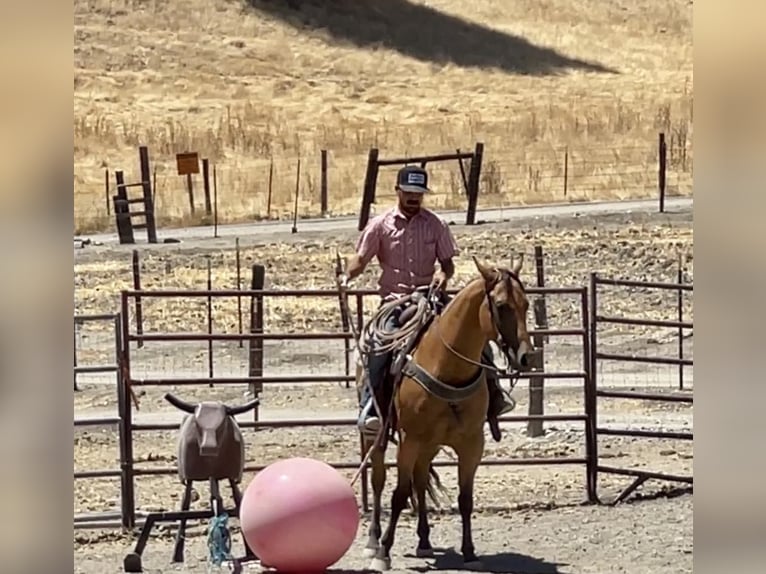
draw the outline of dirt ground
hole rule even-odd
[[[483,563],[482,571],[510,574],[684,574],[693,572],[693,496],[686,494],[677,497],[633,502],[614,507],[594,506],[563,506],[545,510],[527,508],[497,512],[477,512],[474,521],[474,538],[478,554]],[[397,533],[398,537],[392,555],[392,573],[437,571],[448,573],[464,571],[459,554],[460,538],[459,514],[435,515],[432,521],[432,542],[437,550],[436,558],[420,559],[413,557],[416,541],[414,517],[404,513]],[[152,539],[144,555],[144,571],[153,574],[169,572],[205,573],[210,571],[207,566],[205,540],[201,537],[187,540],[185,563],[171,564],[172,536]],[[129,541],[111,540],[77,546],[75,550],[75,573],[80,574],[109,574],[121,572],[121,560],[130,547]],[[350,550],[331,571],[339,573],[363,572],[369,567],[369,559],[362,557],[365,536],[359,536]],[[232,547],[237,557],[243,554],[241,538],[236,533]],[[258,565],[250,564],[244,571],[260,572]],[[367,528],[363,519],[360,529]]]
[[[475,531],[477,550],[485,559],[485,571],[542,573],[669,572],[692,572],[692,495],[669,490],[668,483],[649,481],[637,492],[647,500],[633,500],[613,508],[585,505],[585,467],[581,464],[559,465],[483,466],[477,475]],[[587,222],[577,232],[563,224],[555,229],[530,228],[530,233],[546,238],[562,285],[581,281],[597,257],[601,268],[630,277],[641,261],[646,262],[642,279],[673,280],[669,268],[678,251],[691,254],[690,217],[669,221],[643,221],[634,228],[609,220],[594,228]],[[264,465],[287,456],[310,456],[330,462],[359,461],[358,437],[352,426],[311,427],[246,431],[248,464]],[[340,383],[302,385],[266,385],[262,395],[261,420],[328,418],[351,420],[356,416],[355,391]],[[134,447],[137,469],[169,469],[172,474],[136,478],[136,505],[139,513],[178,508],[183,488],[172,473],[175,462],[175,431],[137,432]],[[601,436],[598,446],[602,465],[691,475],[693,471],[693,441]],[[523,423],[505,423],[503,440],[498,444],[488,438],[486,458],[583,458],[586,449],[582,422],[547,422],[544,436],[530,438]],[[102,249],[83,254],[75,271],[79,312],[114,312],[115,290],[125,283],[123,250]],[[639,400],[599,399],[599,426],[690,432],[693,428],[692,405]],[[338,342],[266,342],[264,374],[338,374],[343,372],[343,345]],[[207,376],[207,344],[172,345],[148,343],[141,349],[131,347],[133,377]],[[90,574],[122,571],[122,559],[135,542],[135,533],[93,529],[74,531],[75,572]],[[137,421],[178,422],[181,416],[162,399],[166,390],[191,401],[212,398],[235,404],[245,401],[245,385],[141,388]],[[650,392],[678,392],[678,368],[599,362],[599,385],[603,388],[633,389]],[[158,529],[151,539],[144,560],[147,572],[207,572],[204,525],[192,525],[185,565],[170,565],[173,527]],[[106,427],[75,428],[75,471],[119,468],[117,432]],[[648,329],[631,333],[613,328],[601,336],[602,350],[673,356],[679,351],[675,334]],[[74,402],[75,418],[113,416],[116,412],[114,375],[82,376]],[[326,308],[272,306],[269,317],[274,331],[337,329],[337,301]],[[74,514],[119,510],[119,482],[115,478],[74,481]],[[451,551],[428,562],[406,556],[415,546],[413,519],[406,515],[393,554],[394,571],[453,570],[460,564]],[[289,259],[272,262],[274,282],[282,285],[299,258],[310,262],[310,272],[296,279],[303,288],[327,270],[311,253],[328,250],[328,244],[314,245],[304,242],[280,244],[278,252]],[[546,382],[545,413],[583,414],[583,382],[568,379]],[[450,508],[434,516],[433,541],[436,546],[459,547],[459,516],[456,512],[456,477],[452,468],[443,468],[442,477],[451,494]],[[673,319],[673,301],[648,293],[606,299],[608,313],[632,312],[651,317]],[[577,338],[551,338],[546,348],[546,371],[581,371],[583,350]],[[107,325],[79,333],[78,346],[83,365],[113,361],[113,344]],[[244,375],[247,371],[247,347],[231,343],[214,345],[214,375]],[[174,325],[176,330],[199,330],[193,323],[203,313],[182,302],[175,313],[146,313],[147,331]],[[366,568],[369,560],[361,556],[367,525],[363,515],[356,545],[336,567],[352,571]],[[608,502],[629,485],[632,479],[602,472],[599,476],[599,497]],[[551,327],[561,328],[577,318],[577,305],[551,303]],[[514,415],[528,412],[528,383],[522,379],[513,392],[518,404]],[[480,245],[496,249],[502,237],[465,233]],[[189,246],[188,252],[174,254],[188,262],[204,253],[205,246]],[[199,275],[174,273],[170,277],[180,284],[199,284]],[[193,509],[206,507],[207,485],[198,485]],[[692,368],[684,369],[686,394],[693,391]],[[692,358],[693,336],[683,340],[684,355]],[[228,331],[237,322],[229,308],[224,328]],[[622,273],[627,248],[636,260]],[[691,295],[684,302],[688,320],[693,316]],[[597,247],[589,247],[584,236],[588,234]],[[242,483],[245,487],[253,475],[247,472]],[[387,501],[392,487],[390,479],[384,496]],[[439,459],[448,460],[450,453],[440,453]],[[341,471],[350,478],[355,470]]]

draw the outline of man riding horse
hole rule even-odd
[[[382,272],[378,280],[381,305],[410,294],[417,289],[431,287],[440,293],[443,304],[448,298],[443,292],[454,273],[453,257],[458,253],[458,247],[447,223],[429,209],[422,207],[424,194],[428,192],[428,175],[425,169],[415,166],[406,166],[399,170],[395,187],[398,198],[397,205],[370,221],[358,239],[356,253],[349,258],[345,273],[340,276],[341,285],[345,286],[363,272],[373,257],[377,257]],[[372,407],[371,387],[378,396],[387,378],[392,352],[378,349],[378,343],[374,337],[368,343],[370,350],[367,361],[367,374],[370,385],[363,385],[360,400],[359,426],[365,434],[375,434],[382,423]],[[498,442],[501,437],[497,418],[515,407],[515,402],[500,386],[499,380],[491,369],[485,370],[490,399],[487,416],[493,439]],[[400,327],[401,308],[389,314],[383,328],[388,332]],[[482,362],[492,364],[491,351],[485,347]],[[384,417],[387,405],[381,405]],[[441,266],[436,271],[436,260]]]

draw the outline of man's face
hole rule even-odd
[[[424,196],[424,193],[411,192],[407,192],[397,189],[397,193],[399,200],[399,206],[401,211],[406,215],[411,216],[417,214],[421,208]]]

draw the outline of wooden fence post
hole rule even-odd
[[[249,377],[263,377],[263,339],[251,339],[248,341],[249,347]],[[250,333],[262,335],[264,327],[264,301],[261,295],[251,296],[250,321]],[[255,263],[252,268],[251,291],[263,291],[265,283],[265,267]],[[257,398],[262,390],[263,382],[249,384],[250,393],[253,398]],[[256,406],[253,411],[255,423],[259,418],[259,407]]]
[[[530,377],[529,386],[529,415],[544,415],[544,376]],[[547,329],[547,312],[545,295],[540,295],[534,300],[535,329]],[[533,367],[544,372],[544,348],[546,337],[535,333],[532,340],[536,350],[533,356]],[[542,246],[538,245],[535,248],[535,256],[537,287],[541,288],[545,286],[544,263],[544,256]],[[527,433],[529,437],[536,437],[544,435],[543,420],[528,420]]]
[[[132,262],[133,286],[135,291],[141,291],[139,251],[134,249],[132,253]],[[142,300],[140,296],[136,296],[135,299],[136,334],[141,335],[143,334],[142,306]],[[139,340],[136,347],[143,348],[143,340]]]
[[[466,225],[471,225],[475,224],[476,213],[478,200],[480,177],[483,158],[484,143],[477,142],[470,166],[468,181],[468,205],[466,219]]]
[[[379,167],[378,163],[379,151],[377,148],[371,148],[368,157],[368,161],[364,184],[358,224],[358,230],[361,231],[365,228],[369,219],[371,205],[375,200],[375,192]]]
[[[328,210],[328,173],[327,150],[323,149],[321,151],[321,165],[320,188],[320,196],[321,216],[326,218]]]
[[[157,243],[157,238],[155,214],[154,201],[154,197],[151,180],[152,174],[150,166],[148,148],[147,146],[140,146],[139,150],[140,168],[144,207],[147,237],[149,243]]]
[[[195,204],[194,195],[192,174],[187,172],[186,177],[186,184],[190,208],[190,212],[192,216],[195,214]]]
[[[214,375],[213,341],[209,338],[208,343],[208,378],[213,379]],[[208,335],[212,335],[213,331],[212,306],[212,295],[208,294],[207,299],[207,329]],[[207,290],[212,292],[212,270],[211,255],[206,255],[207,265]],[[213,388],[213,382],[211,381],[208,387]]]
[[[106,204],[107,216],[111,216],[111,203],[110,190],[109,169],[105,167],[105,200]]]
[[[270,161],[269,172],[268,184],[267,201],[267,219],[270,219],[271,213],[272,196],[273,186],[273,177],[274,167],[273,156]]]
[[[113,196],[115,218],[120,244],[134,244],[135,242],[129,204],[127,194],[127,188],[125,184],[123,172],[120,170],[115,171],[116,187],[116,195]]]
[[[684,299],[684,292],[680,287],[677,291],[677,321],[681,324],[684,320],[684,311],[683,307]],[[683,345],[684,337],[684,328],[679,326],[677,334],[678,338],[678,356],[679,360],[684,359],[684,349]],[[677,282],[679,286],[683,284],[685,280],[683,268],[684,262],[682,255],[679,253],[677,276]],[[680,361],[678,366],[679,384],[679,390],[684,390],[684,365]]]
[[[205,207],[205,211],[207,216],[213,215],[212,214],[211,191],[210,187],[209,166],[209,160],[206,158],[202,158],[203,187]]]
[[[659,212],[664,214],[665,208],[666,180],[667,156],[667,150],[665,138],[665,134],[660,132],[659,137],[658,158],[659,156],[658,169],[659,205]]]
[[[301,160],[299,157],[297,161],[296,175],[296,179],[294,201],[293,225],[291,231],[293,234],[298,232],[297,231],[298,205],[300,188]]]

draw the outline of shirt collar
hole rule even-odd
[[[408,219],[406,215],[401,211],[398,204],[393,207],[392,214],[395,219],[399,218],[405,221],[411,221],[421,217],[423,213],[423,208],[413,217]]]

